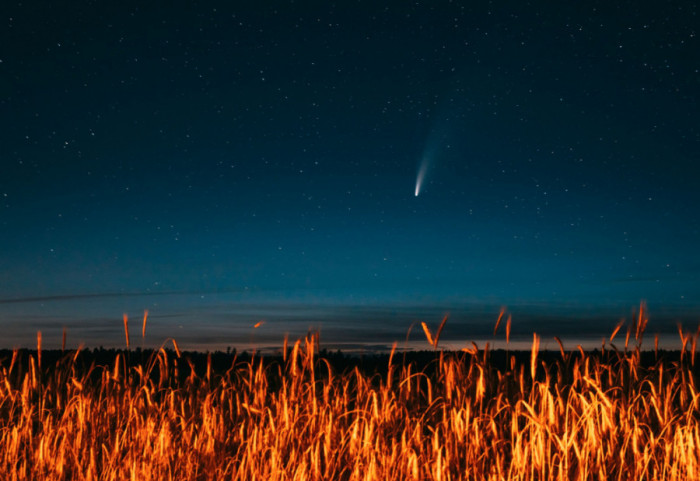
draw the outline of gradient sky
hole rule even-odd
[[[191,322],[217,326],[211,305],[198,311],[192,300],[214,295],[217,315],[247,306],[250,322],[263,317],[272,305],[297,305],[330,319],[341,310],[347,322],[354,307],[390,310],[430,306],[442,312],[481,305],[488,314],[501,305],[561,314],[633,307],[646,299],[652,312],[691,317],[700,313],[700,192],[698,188],[700,153],[700,51],[697,2],[691,2],[483,2],[194,2],[176,6],[145,2],[31,2],[6,2],[0,11],[0,323],[29,333],[93,313],[120,321],[123,308],[135,313],[147,308],[167,326],[166,312],[193,312]],[[426,164],[420,195],[415,196],[417,175]],[[372,329],[371,316],[361,315],[363,325]],[[130,300],[110,305],[115,296]]]

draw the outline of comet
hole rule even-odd
[[[425,142],[418,166],[414,194],[415,198],[421,194],[426,184],[427,178],[431,176],[435,162],[448,155],[451,149],[450,139],[452,136],[453,127],[451,117],[442,115],[435,119],[433,127],[428,136]]]
[[[421,191],[426,175],[429,166],[430,160],[430,155],[424,155],[420,163],[418,170],[415,187],[415,197],[418,197]]]

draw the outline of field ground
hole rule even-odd
[[[0,351],[0,478],[10,480],[166,480],[278,479],[319,480],[427,479],[600,480],[700,479],[700,394],[697,387],[700,373],[696,359],[698,332],[680,332],[679,351],[641,350],[642,316],[635,329],[629,329],[620,346],[609,344],[601,351],[539,351],[540,339],[534,334],[530,352],[471,348],[458,352],[440,351],[437,334],[424,326],[431,350],[354,356],[318,349],[318,336],[310,335],[282,348],[278,356],[225,353],[180,352],[172,340],[157,350],[102,350],[42,351],[40,336],[37,350]]]

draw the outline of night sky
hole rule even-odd
[[[185,2],[176,6],[146,2],[4,2],[0,12],[0,320],[5,336],[0,346],[30,345],[39,328],[55,344],[64,325],[73,344],[123,345],[122,312],[137,319],[149,308],[153,344],[172,335],[187,347],[237,345],[320,328],[322,340],[356,342],[402,340],[415,320],[437,324],[446,311],[452,314],[444,335],[455,339],[490,330],[502,304],[512,312],[514,329],[546,331],[554,325],[571,335],[607,333],[645,299],[655,330],[673,330],[678,320],[696,326],[700,315],[699,121],[700,57],[697,2],[372,2]]]

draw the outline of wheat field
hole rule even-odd
[[[590,354],[580,349],[547,354],[539,351],[539,337],[534,334],[531,353],[494,352],[472,345],[459,352],[441,352],[438,342],[447,317],[434,333],[423,323],[430,361],[419,364],[393,350],[374,371],[356,366],[341,368],[320,350],[317,333],[284,345],[278,358],[232,356],[228,368],[216,369],[210,355],[201,363],[171,340],[149,353],[131,351],[126,316],[124,320],[127,349],[114,353],[107,362],[80,350],[65,351],[50,363],[38,334],[36,351],[15,350],[0,362],[0,479],[8,480],[425,480],[700,480],[700,400],[695,355],[698,332],[679,331],[680,345],[677,353],[641,350],[646,318],[643,308],[629,324],[618,348],[613,342],[625,326],[617,325],[605,350]],[[503,310],[493,332],[499,331]]]

